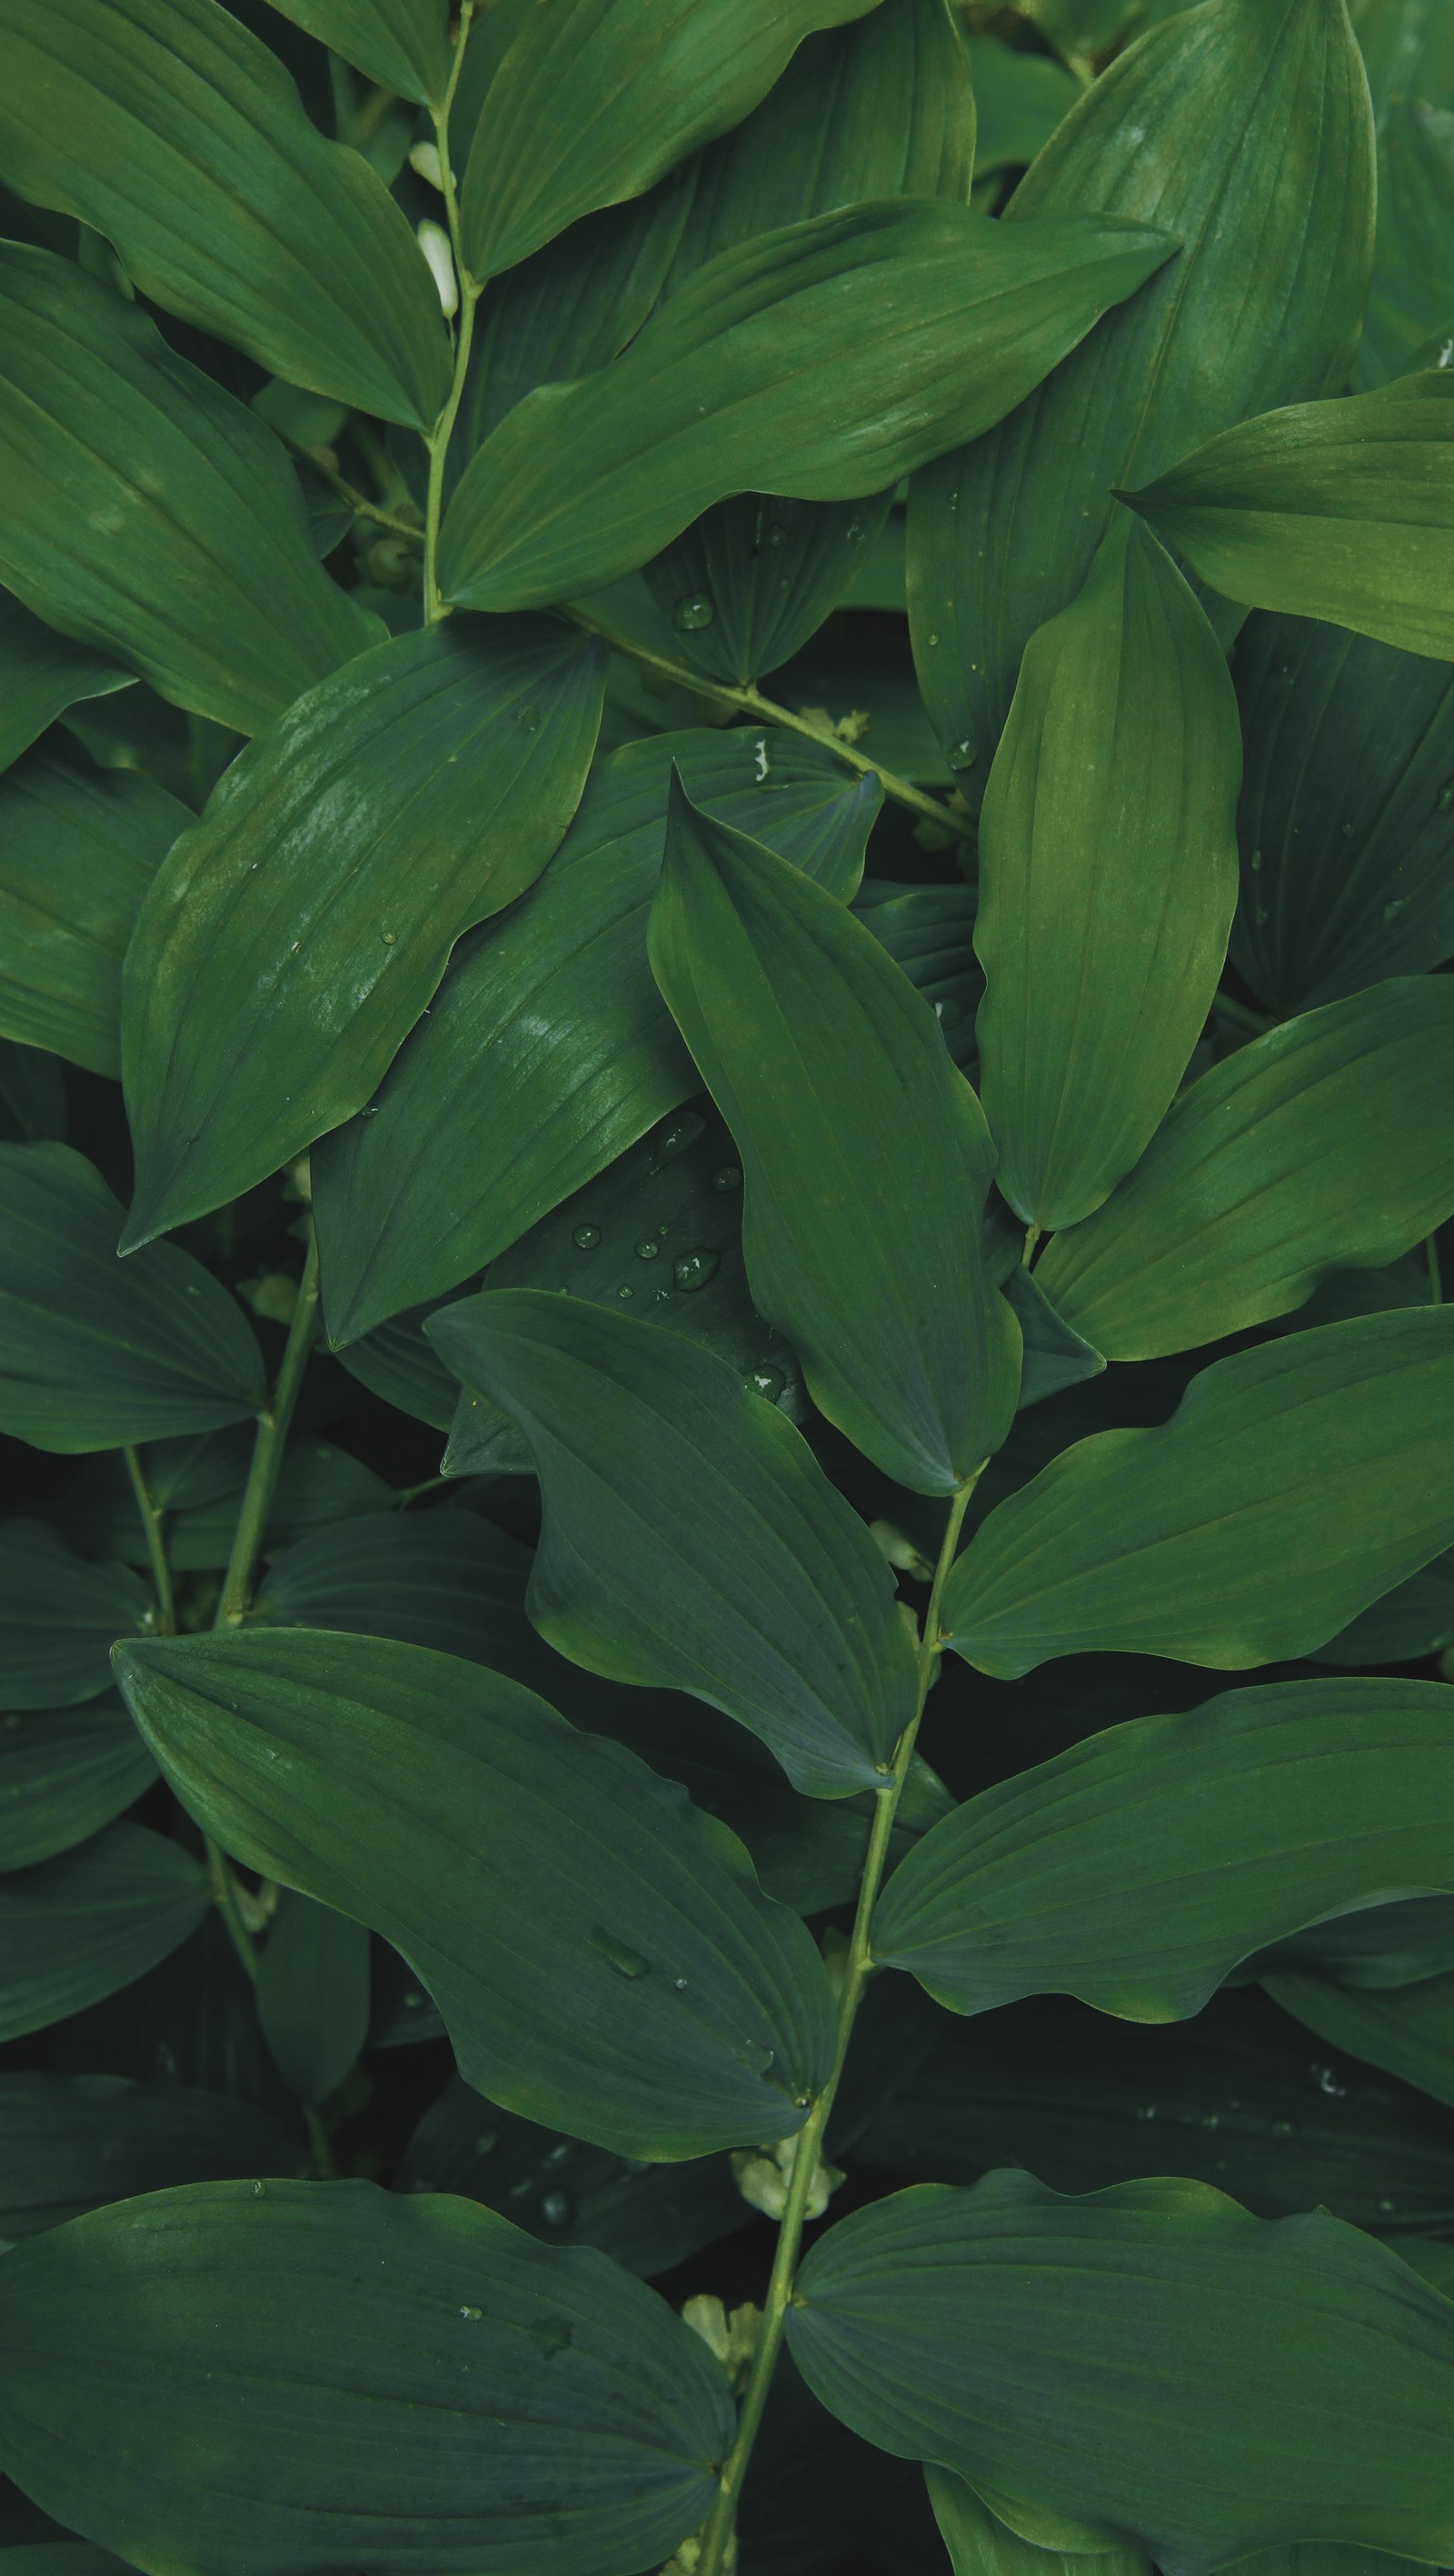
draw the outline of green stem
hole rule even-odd
[[[213,1900],[221,1914],[238,1956],[251,1982],[257,1984],[259,1971],[256,1947],[243,1915],[238,1892],[227,1855],[211,1836],[204,1833],[209,1885]]]
[[[1215,997],[1214,1007],[1239,1025],[1260,1036],[1279,1024],[1272,1016],[1258,1012],[1219,990]]]
[[[568,616],[579,628],[600,638],[615,651],[712,704],[749,714],[766,724],[791,732],[832,752],[859,775],[874,774],[880,781],[886,796],[960,840],[971,838],[969,827],[948,806],[830,732],[762,695],[752,684],[734,685],[714,680],[616,630],[578,609],[564,606],[558,613]]]
[[[768,2397],[792,2296],[801,2238],[823,2141],[844,2068],[856,2015],[873,1964],[870,1948],[871,1922],[887,1861],[894,1822],[941,1649],[939,1618],[944,1588],[977,1476],[967,1479],[952,1501],[935,1571],[919,1649],[916,1708],[894,1751],[891,1777],[878,1795],[840,1996],[835,2051],[830,2073],[795,2141],[794,2161],[765,2303],[762,2332],[744,2397],[735,2441],[722,2470],[717,2498],[702,2531],[702,2549],[695,2576],[724,2576],[742,2488]]]
[[[1032,1222],[1027,1225],[1021,1259],[1021,1266],[1027,1270],[1031,1268],[1034,1256],[1041,1237],[1042,1230],[1038,1222]]]
[[[270,1404],[260,1418],[248,1479],[239,1513],[232,1550],[214,1625],[220,1629],[235,1627],[245,1619],[289,1429],[316,1324],[319,1294],[317,1244],[310,1220],[307,1255],[284,1355]]]
[[[310,448],[300,451],[340,497],[359,515],[417,544],[423,537],[422,523],[411,522],[369,500],[354,487],[327,458],[325,450]]]
[[[1441,1269],[1436,1237],[1432,1233],[1424,1242],[1428,1287],[1428,1304],[1437,1306],[1443,1303]]]
[[[436,566],[447,454],[465,388],[474,331],[474,319],[481,289],[470,275],[464,255],[457,191],[450,153],[449,120],[476,0],[463,0],[448,87],[441,107],[432,112],[440,167],[441,183],[460,296],[459,320],[455,340],[453,380],[446,404],[428,439],[429,468],[424,537],[424,617],[426,625],[438,622],[449,612],[439,593]]]
[[[127,1470],[140,1515],[158,1601],[157,1633],[174,1636],[177,1626],[175,1591],[172,1572],[166,1550],[162,1514],[148,1487],[137,1449],[129,1445],[123,1449]]]

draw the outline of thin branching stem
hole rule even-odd
[[[453,379],[446,404],[428,439],[429,467],[424,536],[424,620],[427,626],[438,622],[449,612],[437,585],[437,557],[447,455],[467,380],[480,287],[470,275],[464,254],[457,189],[450,151],[449,121],[476,1],[463,0],[450,78],[445,98],[433,115],[445,209],[460,298],[459,317],[455,337]]]
[[[306,1258],[278,1378],[267,1409],[261,1415],[215,1624],[220,1630],[236,1627],[246,1619],[258,1560],[265,1536],[287,1437],[317,1323],[319,1288],[317,1243],[310,1217]]]
[[[138,1450],[128,1445],[123,1454],[141,1521],[158,1604],[156,1632],[163,1635],[175,1635],[177,1624],[174,1580],[165,1542],[163,1515],[149,1488]]]

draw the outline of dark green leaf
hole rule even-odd
[[[1382,118],[1392,98],[1415,94],[1444,107],[1454,106],[1454,25],[1438,0],[1350,0],[1350,15],[1362,47],[1375,106]]]
[[[1356,389],[1366,390],[1398,375],[1417,362],[1418,353],[1435,334],[1445,335],[1454,318],[1454,116],[1419,97],[1397,97],[1391,102],[1380,139],[1378,224],[1374,269],[1363,336],[1352,375]]]
[[[1329,2043],[1454,2107],[1454,1975],[1435,1976],[1390,1989],[1357,1989],[1319,1976],[1283,1970],[1267,1973],[1262,1981],[1273,1999]]]
[[[70,1118],[67,1087],[63,1068],[56,1057],[6,1038],[0,1038],[0,1141],[9,1142],[62,1141],[69,1132]]]
[[[159,304],[246,350],[275,375],[386,417],[429,429],[449,391],[449,357],[436,288],[402,214],[360,155],[325,142],[304,112],[292,82],[264,43],[207,0],[4,0],[0,31],[0,172],[21,195],[79,217],[114,245],[136,285]]]
[[[116,1447],[161,1435],[235,1422],[260,1409],[264,1395],[262,1354],[238,1304],[199,1263],[172,1244],[156,1244],[122,1267],[115,1256],[122,1211],[92,1165],[68,1146],[0,1146],[0,1427],[50,1451],[73,1452]]]
[[[1315,1651],[1312,1659],[1325,1664],[1357,1667],[1417,1661],[1454,1646],[1454,1552],[1436,1558],[1408,1580],[1372,1604],[1349,1625]]]
[[[395,1312],[456,1288],[700,1087],[646,963],[646,924],[664,850],[668,780],[676,763],[698,803],[722,821],[747,824],[785,858],[846,899],[859,883],[866,837],[882,801],[876,780],[856,780],[826,751],[769,732],[680,733],[628,744],[594,767],[569,835],[539,884],[507,918],[463,943],[431,1008],[397,1058],[371,1111],[320,1145],[312,1160],[326,1319],[334,1344],[349,1342]]]
[[[1156,474],[1224,425],[1275,404],[1341,390],[1362,319],[1373,232],[1373,142],[1363,70],[1343,12],[1325,0],[1217,0],[1145,35],[1098,79],[1056,131],[1014,197],[1006,225],[1091,213],[1164,226],[1183,246],[1148,289],[1113,315],[990,437],[934,466],[914,482],[909,513],[909,602],[921,682],[941,740],[963,766],[991,760],[1029,636],[1077,595],[1110,519],[1113,487]]]
[[[956,2576],[1150,2576],[1149,2562],[1135,2551],[1115,2550],[1090,2553],[1050,2552],[1022,2538],[990,2511],[967,2481],[942,2468],[927,2463],[925,2473],[930,2501]],[[1346,2576],[1358,2576],[1351,2565]]]
[[[230,2576],[277,2576],[305,2566],[365,2564],[379,2576],[400,2576],[425,2564],[443,2576],[615,2576],[657,2562],[705,2516],[733,2426],[728,2384],[704,2345],[651,2291],[593,2252],[553,2253],[480,2206],[445,2198],[398,2200],[363,2182],[330,2187],[286,2182],[200,2184],[73,2220],[5,2258],[9,2336],[0,2368],[5,2404],[0,2456],[38,2502],[153,2565]]]
[[[0,538],[0,574],[25,602],[65,634],[131,664],[166,699],[251,733],[340,663],[379,640],[379,624],[336,586],[313,557],[298,484],[280,444],[246,408],[170,350],[150,320],[68,261],[22,245],[0,244],[0,468],[9,498]]]
[[[746,683],[784,664],[817,629],[851,583],[865,550],[887,520],[891,490],[864,501],[838,503],[773,501],[752,492],[717,504],[644,568],[646,581],[661,610],[672,620],[679,653],[700,668],[731,683]]]
[[[1454,1794],[1454,1758],[1445,1688],[1432,1683],[1352,1680],[1294,1683],[1225,1694],[1189,1714],[1123,1723],[973,1799],[932,1828],[898,1869],[879,1902],[872,1930],[875,1957],[914,1974],[939,2003],[970,2014],[1038,1992],[1068,1993],[1121,2018],[1156,2022],[1195,2014],[1241,1961],[1308,1925],[1367,1907],[1388,1893],[1454,1887],[1447,1814]]]
[[[124,1709],[112,1698],[85,1707],[9,1713],[0,1720],[0,1872],[23,1868],[75,1846],[121,1814],[155,1779],[155,1769]]]
[[[135,773],[97,770],[81,755],[43,744],[0,777],[0,1029],[29,1044],[44,1046],[97,1073],[119,1078],[121,965],[141,901],[167,849],[193,817],[179,802]]]
[[[518,1671],[515,1655],[521,1633],[537,1644],[523,1618],[523,1594],[530,1557],[517,1541],[472,1511],[435,1510],[409,1516],[382,1512],[320,1529],[275,1557],[260,1588],[255,1615],[273,1626],[304,1626],[386,1636],[480,1662],[527,1681],[539,1678]]]
[[[1131,294],[1170,254],[1170,239],[1143,227],[1080,219],[1006,231],[951,203],[890,198],[778,230],[708,262],[611,367],[573,385],[543,386],[517,407],[470,463],[444,522],[439,575],[443,595],[467,606],[498,609],[533,605],[601,586],[649,559],[708,506],[736,491],[768,488],[800,499],[845,500],[880,492],[945,446],[990,428],[1082,338],[1105,308]]]
[[[102,1696],[110,1684],[109,1648],[118,1635],[143,1631],[150,1615],[150,1594],[125,1564],[91,1562],[77,1555],[56,1531],[41,1521],[19,1518],[0,1522],[0,1709],[21,1713],[79,1705]]]
[[[0,594],[0,769],[6,768],[66,709],[82,700],[108,695],[131,684],[133,674],[51,630],[15,598]]]
[[[1032,161],[1082,95],[1079,85],[1070,73],[1044,55],[1019,51],[993,37],[970,38],[968,50],[977,111],[976,178]]]
[[[1071,1226],[1097,1208],[1149,1143],[1184,1074],[1220,979],[1237,893],[1236,802],[1242,767],[1236,702],[1222,653],[1202,611],[1170,559],[1119,512],[1078,599],[1031,638],[983,803],[975,945],[988,982],[977,1020],[982,1098],[999,1153],[998,1186],[1022,1219],[1039,1227]]]
[[[544,1490],[545,1524],[528,1594],[530,1614],[543,1636],[574,1660],[617,1680],[689,1690],[739,1720],[770,1745],[797,1788],[830,1798],[873,1786],[914,1706],[914,1661],[886,1565],[858,1518],[827,1481],[798,1433],[727,1365],[682,1337],[573,1300],[535,1291],[497,1291],[444,1312],[430,1333],[466,1385],[491,1397],[528,1437]]]
[[[273,0],[285,15],[359,68],[378,86],[422,104],[441,105],[448,87],[451,63],[447,0]]]
[[[115,1668],[133,1713],[167,1777],[206,1828],[248,1864],[370,1924],[402,1951],[439,2003],[465,2077],[503,2105],[626,2154],[671,2159],[796,2130],[833,2054],[832,1999],[810,1936],[793,1915],[764,1899],[737,1840],[623,1749],[577,1732],[533,1694],[479,1666],[385,1640],[261,1630],[118,1649]]]
[[[197,1927],[210,1902],[200,1863],[162,1835],[127,1823],[112,1823],[89,1841],[44,1862],[0,1877],[0,2042],[46,2027],[123,1988],[174,1951]]]
[[[1442,979],[1396,979],[1275,1028],[1203,1075],[1177,1102],[1135,1169],[1099,1212],[1048,1248],[1036,1276],[1057,1310],[1111,1360],[1152,1358],[1218,1339],[1300,1305],[1332,1266],[1379,1268],[1431,1234],[1454,1207],[1454,986]]]
[[[260,2022],[271,2054],[291,2092],[306,2104],[317,2105],[333,2092],[352,2068],[367,2038],[370,2014],[369,1934],[362,1923],[291,1889],[283,1888],[259,1964],[257,1991]]]
[[[1445,1894],[1402,1895],[1391,1902],[1381,1902],[1317,1923],[1270,1946],[1252,1965],[1258,1976],[1310,1970],[1362,1991],[1398,1988],[1441,1977],[1454,1968],[1454,1900]]]
[[[455,938],[529,886],[561,838],[577,804],[599,726],[604,658],[599,646],[539,620],[483,626],[467,620],[388,643],[321,687],[235,763],[152,887],[128,955],[123,994],[123,1051],[128,1109],[137,1156],[137,1189],[124,1240],[128,1249],[239,1194],[363,1106],[437,988]]]
[[[1454,1309],[1385,1314],[1302,1333],[1221,1361],[1197,1375],[1172,1420],[1157,1430],[1108,1432],[1075,1444],[990,1515],[954,1567],[945,1594],[945,1622],[957,1650],[985,1671],[1015,1677],[1054,1655],[1089,1649],[1151,1653],[1232,1670],[1302,1654],[1454,1540]]]
[[[667,858],[651,921],[652,971],[737,1142],[744,1172],[743,1249],[755,1304],[797,1349],[814,1402],[888,1473],[919,1492],[952,1493],[1001,1442],[1014,1410],[1019,1374],[1019,1327],[986,1276],[979,1229],[994,1159],[979,1102],[945,1052],[933,1012],[862,925],[765,847],[696,810],[678,781],[668,827]]]
[[[442,1431],[449,1431],[460,1389],[424,1336],[423,1323],[438,1302],[432,1299],[406,1310],[343,1347],[338,1354],[347,1372],[387,1403]]]
[[[972,947],[975,894],[965,883],[906,885],[891,879],[866,879],[854,899],[854,911],[933,1008],[951,1058],[972,1080],[977,1061],[974,1019],[985,986]]]
[[[1203,2576],[1227,2559],[1316,2534],[1437,2559],[1454,2537],[1441,2430],[1454,2394],[1454,2307],[1390,2253],[1326,2214],[1266,2223],[1199,2183],[1133,2182],[1081,2201],[1063,2201],[1024,2173],[995,2173],[970,2192],[931,2187],[898,2194],[831,2227],[800,2270],[787,2326],[791,2349],[811,2388],[858,2432],[900,2456],[928,2457],[1027,2504],[1094,2524],[1123,2545],[1139,2545],[1172,2576]]]
[[[272,2117],[247,2101],[176,2084],[144,2084],[114,2076],[19,2072],[0,2076],[0,2237],[15,2240],[59,2224],[93,2207],[171,2185],[243,2174],[292,2174],[300,2162],[300,2149]]]
[[[1335,402],[1310,402],[1244,422],[1126,497],[1213,588],[1248,605],[1327,621],[1436,660],[1454,660],[1454,482],[1448,455],[1454,440],[1454,379],[1434,371],[1403,378],[1375,392]]]
[[[1015,1256],[1003,1284],[1003,1292],[1019,1323],[1023,1345],[1019,1403],[1020,1410],[1104,1372],[1105,1357],[1062,1319],[1044,1295],[1036,1279]]]

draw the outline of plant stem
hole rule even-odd
[[[476,0],[463,0],[448,88],[441,106],[433,115],[443,196],[460,297],[459,319],[455,339],[453,380],[446,404],[428,439],[429,468],[424,537],[424,617],[426,626],[440,621],[449,611],[438,590],[436,567],[447,453],[464,391],[472,344],[475,313],[481,289],[470,275],[464,256],[457,192],[450,153],[449,120]]]
[[[346,503],[359,515],[417,544],[423,539],[422,523],[408,521],[366,498],[328,460],[323,449],[311,448],[300,451]]]
[[[962,1484],[951,1505],[935,1571],[919,1649],[917,1705],[894,1750],[891,1778],[879,1792],[840,1995],[835,2050],[831,2071],[795,2141],[794,2161],[765,2303],[762,2333],[742,2403],[737,2435],[722,2472],[717,2499],[704,2527],[696,2576],[724,2576],[741,2491],[770,2390],[791,2299],[803,2227],[823,2141],[844,2068],[856,2014],[873,1965],[870,1949],[871,1923],[888,1856],[892,1829],[941,1648],[939,1617],[944,1586],[953,1560],[977,1473]]]
[[[208,1878],[213,1900],[221,1914],[238,1956],[251,1982],[257,1984],[259,1971],[256,1947],[243,1915],[238,1892],[227,1855],[211,1836],[204,1833]]]
[[[220,1629],[238,1626],[245,1619],[288,1433],[317,1319],[319,1292],[317,1243],[310,1219],[307,1255],[283,1358],[269,1407],[261,1416],[215,1624]]]
[[[123,1451],[127,1470],[140,1515],[158,1601],[157,1633],[175,1635],[177,1623],[174,1582],[165,1544],[162,1513],[148,1487],[137,1448],[128,1445]]]
[[[971,838],[969,828],[940,801],[830,732],[762,695],[753,684],[735,685],[717,681],[625,635],[578,609],[563,606],[558,612],[623,655],[710,703],[753,715],[764,723],[793,733],[831,751],[859,775],[877,775],[886,796],[960,840]]]
[[[1258,1012],[1219,990],[1215,997],[1214,1007],[1239,1025],[1260,1036],[1280,1024],[1272,1016]]]

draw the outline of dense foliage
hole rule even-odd
[[[0,1424],[10,1485],[0,1576],[0,2576],[948,2576],[1351,2576],[1454,2556],[1454,1471],[1454,688],[1454,5],[1428,0],[470,0],[0,0]]]

